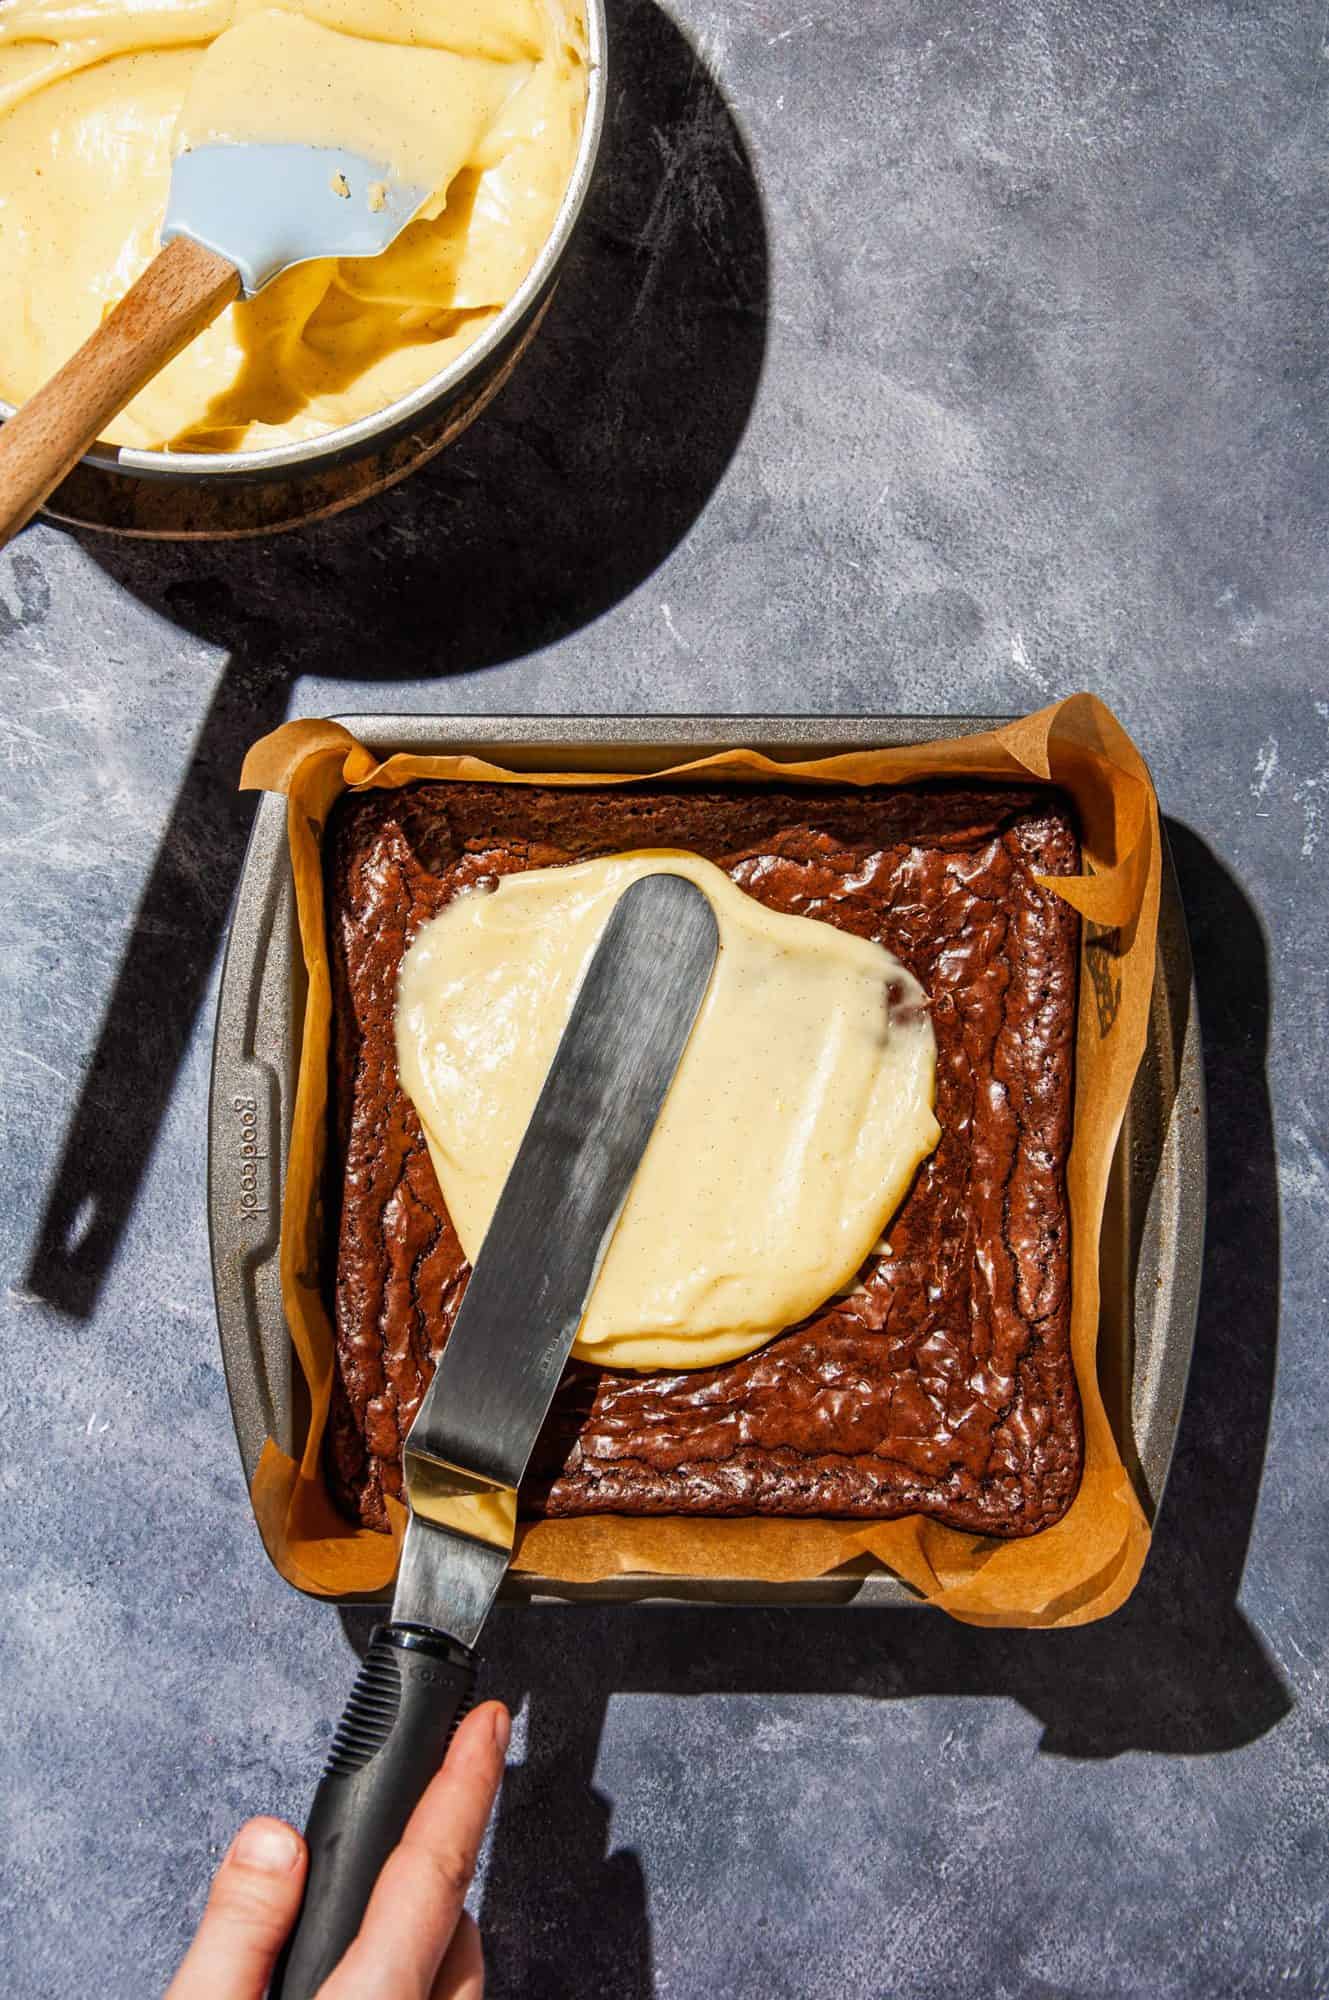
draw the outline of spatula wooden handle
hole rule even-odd
[[[183,236],[168,243],[121,301],[63,367],[0,428],[0,547],[16,533],[134,395],[223,310],[240,290],[239,272],[229,260]]]

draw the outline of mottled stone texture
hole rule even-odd
[[[1322,1995],[1329,1987],[1326,1865],[1325,1290],[1329,1290],[1324,872],[1329,853],[1326,64],[1322,5],[872,0],[818,14],[800,0],[689,0],[676,26],[645,0],[619,0],[606,169],[544,335],[494,409],[431,470],[354,516],[259,547],[127,547],[35,526],[0,561],[5,948],[0,973],[5,1136],[3,1438],[7,1558],[0,1630],[7,1991],[134,2000],[159,1989],[197,1913],[209,1863],[248,1810],[300,1811],[354,1663],[336,1615],[295,1598],[267,1568],[246,1509],[212,1323],[202,1200],[211,985],[251,808],[232,791],[243,744],[284,715],[350,708],[1019,710],[1081,685],[1108,697],[1148,750],[1168,809],[1194,932],[1209,1060],[1214,1191],[1196,1372],[1154,1559],[1134,1602],[1107,1626],[1053,1636],[969,1632],[927,1615],[546,1610],[494,1619],[488,1685],[524,1706],[478,1904],[499,1996],[1149,1996]]]

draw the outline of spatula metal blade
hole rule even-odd
[[[398,1581],[393,1618],[428,1625],[473,1646],[507,1562],[507,1552],[420,1520],[420,1495],[411,1491],[437,1467],[515,1497],[627,1196],[703,1001],[719,947],[717,920],[704,894],[683,877],[663,873],[642,878],[619,898],[588,968],[470,1278],[458,1317],[406,1441],[404,1458],[413,1514]]]

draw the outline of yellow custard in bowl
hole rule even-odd
[[[439,188],[384,256],[300,264],[252,299],[238,301],[142,391],[106,432],[109,442],[144,450],[238,452],[313,439],[372,414],[428,382],[492,325],[526,277],[550,234],[576,161],[587,97],[586,28],[579,0],[265,0],[11,0],[0,12],[0,283],[9,306],[0,366],[0,396],[15,404],[34,391],[90,332],[156,254],[174,150],[208,135],[180,127],[200,65],[224,35],[241,55],[247,40],[270,56],[246,100],[243,75],[229,77],[237,99],[248,104],[242,137],[309,139],[307,131],[283,131],[282,50],[298,49],[301,66],[289,105],[315,97],[322,73],[309,67],[326,47],[328,92],[345,76],[373,77],[380,98],[400,88],[403,119],[383,149],[408,142],[412,165],[423,156],[431,124],[421,85],[437,99]],[[348,103],[345,143],[364,146],[368,137]]]

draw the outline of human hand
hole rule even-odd
[[[484,1973],[480,1934],[463,1906],[503,1770],[511,1723],[503,1705],[491,1701],[474,1711],[460,1726],[441,1769],[428,1787],[380,1874],[355,1942],[319,1990],[318,2000],[482,2000]],[[164,2000],[261,2000],[300,1906],[307,1863],[304,1839],[281,1820],[260,1817],[242,1826],[218,1870],[197,1934]]]

